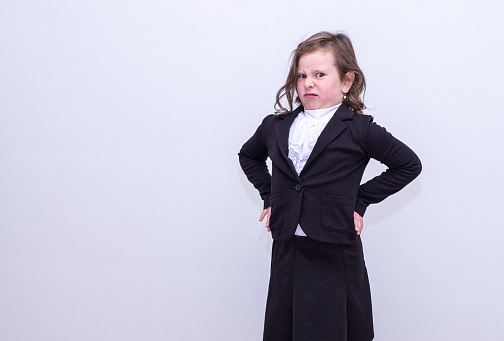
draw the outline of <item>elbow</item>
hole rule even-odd
[[[413,179],[417,177],[421,173],[422,169],[422,164],[419,158],[417,156],[416,162],[414,164],[412,168],[413,170]]]
[[[417,157],[413,159],[410,159],[407,165],[404,165],[404,167],[401,172],[404,180],[406,184],[410,183],[411,182],[418,177],[422,170],[422,164],[418,157]]]

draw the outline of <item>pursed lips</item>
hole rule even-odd
[[[317,94],[311,93],[307,93],[303,96],[306,98],[313,98],[318,96]]]

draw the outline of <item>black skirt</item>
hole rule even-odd
[[[344,245],[318,242],[306,237],[295,236],[288,241],[273,241],[271,272],[264,328],[264,341],[370,341],[374,338],[371,300],[367,271],[365,266],[360,236],[354,245]]]

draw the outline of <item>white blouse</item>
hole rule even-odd
[[[292,162],[298,175],[300,174],[306,163],[321,133],[338,108],[342,104],[339,104],[330,108],[314,110],[305,110],[299,113],[290,127],[288,142],[289,147],[289,152],[288,157]],[[299,223],[294,235],[302,236],[306,236]]]

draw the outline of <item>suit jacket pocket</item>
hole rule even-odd
[[[321,225],[323,229],[327,231],[338,232],[348,231],[354,229],[353,208],[354,207],[352,198],[348,197],[338,196],[326,194],[322,194],[321,203]]]
[[[270,219],[270,223],[269,225],[271,230],[277,230],[283,227],[283,205],[280,194],[270,195],[271,214]]]

